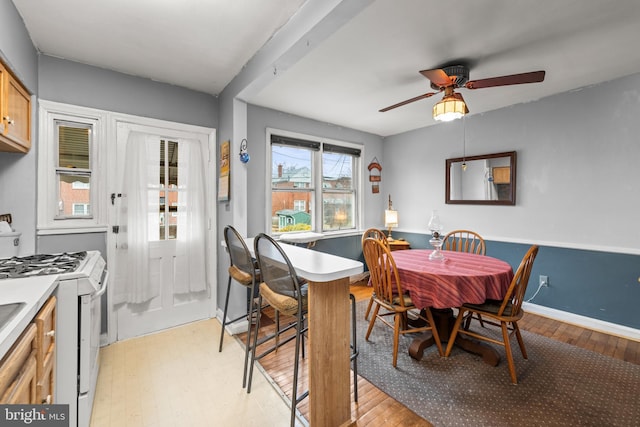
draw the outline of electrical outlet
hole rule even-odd
[[[548,276],[542,275],[540,275],[539,278],[539,285],[542,286],[546,287],[549,286]]]

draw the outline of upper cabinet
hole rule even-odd
[[[6,151],[23,153],[27,153],[31,146],[31,99],[29,93],[19,80],[15,78],[4,64],[0,61],[0,151]]]
[[[492,170],[493,176],[493,180],[494,184],[510,184],[511,168],[507,166],[505,167],[493,167]]]

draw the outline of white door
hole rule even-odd
[[[208,236],[205,253],[205,265],[197,263],[197,270],[186,260],[178,236],[184,240],[185,232],[189,227],[184,217],[179,220],[178,203],[186,204],[178,181],[189,169],[189,158],[181,158],[177,162],[180,144],[190,144],[198,150],[197,159],[208,159],[212,135],[171,131],[165,128],[135,125],[124,122],[117,122],[117,152],[115,169],[119,188],[127,188],[122,180],[149,180],[147,187],[152,189],[143,197],[148,197],[147,216],[146,245],[144,254],[145,262],[137,262],[138,266],[147,263],[148,281],[153,296],[140,302],[120,301],[118,296],[114,296],[113,314],[115,318],[118,340],[142,335],[190,322],[211,317],[215,312],[215,289],[211,290],[211,283],[215,273],[211,267],[211,260],[215,260],[215,248],[212,244],[211,239],[212,194],[215,194],[210,177],[204,176],[205,204],[196,207],[206,219],[202,234]],[[131,131],[155,136],[154,143],[147,146],[148,152],[138,162],[141,173],[125,175],[126,156],[131,154],[127,147]],[[127,236],[123,232],[121,204],[126,203],[119,189],[112,198],[114,211],[112,225],[121,228],[112,229],[110,243],[118,255],[118,245],[126,245]],[[110,266],[112,276],[122,277],[125,270],[128,277],[117,286],[135,286],[136,277],[130,275],[130,260],[115,255],[115,265]],[[190,287],[189,278],[199,278],[206,281],[206,285]],[[206,163],[202,166],[202,173],[212,169],[210,164]]]

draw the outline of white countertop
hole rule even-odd
[[[31,321],[36,314],[56,288],[57,284],[58,275],[47,275],[45,276],[36,276],[27,278],[13,279],[4,279],[0,280],[0,304],[5,304],[21,302],[25,303],[21,310],[0,330],[0,359],[3,357]]]
[[[279,243],[289,258],[297,273],[299,275],[312,282],[327,282],[362,273],[364,269],[362,262],[322,252],[296,246],[284,243]],[[246,238],[245,241],[252,255],[255,256],[254,251],[254,238]]]
[[[281,234],[278,238],[281,242],[302,243],[310,243],[315,242],[323,238],[323,234],[312,232],[290,232]]]

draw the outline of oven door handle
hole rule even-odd
[[[104,270],[103,277],[102,275],[101,287],[97,292],[93,294],[93,298],[97,298],[102,296],[105,292],[107,288],[109,273],[107,270]]]

